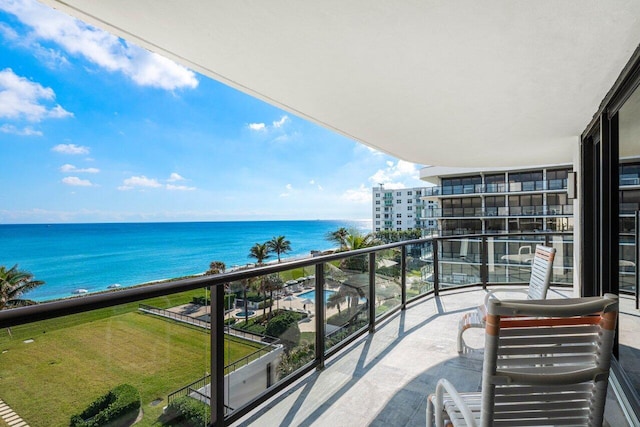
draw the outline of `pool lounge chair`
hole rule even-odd
[[[603,297],[518,301],[493,299],[488,302],[482,385],[481,392],[459,393],[448,380],[440,380],[433,395],[429,396],[427,404],[427,425],[445,426],[545,426],[549,425],[602,426],[618,307],[618,297],[608,294]]]
[[[550,284],[553,270],[553,263],[556,251],[554,248],[541,245],[537,245],[532,261],[531,268],[531,274],[528,288],[519,288],[499,289],[488,292],[485,296],[484,303],[475,310],[464,315],[459,321],[457,345],[457,349],[459,353],[471,349],[466,344],[463,337],[463,333],[470,328],[485,328],[486,305],[488,301],[493,298],[497,298],[496,294],[503,292],[517,292],[526,293],[528,300],[546,299],[547,292]]]

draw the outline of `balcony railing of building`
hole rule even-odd
[[[499,217],[522,216],[564,216],[573,215],[573,205],[551,205],[547,206],[523,206],[501,207],[466,207],[446,208],[424,209],[422,218],[471,217]]]
[[[314,369],[322,369],[326,360],[363,334],[374,332],[378,323],[420,298],[468,286],[486,286],[490,284],[523,284],[529,281],[531,261],[537,244],[551,245],[557,250],[552,283],[571,286],[573,275],[573,241],[570,233],[510,234],[426,238],[229,272],[217,275],[203,276],[44,303],[0,312],[0,346],[3,350],[3,375],[0,379],[2,398],[32,426],[68,424],[69,416],[80,412],[103,392],[95,389],[122,379],[140,389],[146,416],[161,416],[161,408],[154,413],[150,405],[178,390],[190,390],[186,397],[210,404],[212,424],[223,425],[237,420]],[[235,329],[244,328],[253,333],[266,325],[267,333],[280,339],[272,353],[264,354],[230,373],[228,367],[236,361],[265,348],[265,344],[226,334],[226,324],[235,322]],[[252,288],[265,297],[257,310],[237,313],[225,311],[225,296],[236,289],[238,297]],[[138,310],[140,303],[182,313],[210,322],[210,328],[194,328],[189,324]],[[17,364],[26,363],[42,368],[8,370],[14,356]],[[63,366],[71,366],[74,374],[60,378]],[[201,307],[191,302],[194,296],[208,303]],[[43,415],[37,402],[48,402],[48,409]],[[196,382],[209,375],[209,384]],[[271,322],[286,325],[269,329]],[[235,353],[240,347],[246,347],[245,353]]]
[[[535,192],[533,191],[561,191],[567,189],[567,179],[553,179],[555,180],[531,181],[522,182],[502,183],[474,184],[448,186],[442,186],[426,187],[424,196],[430,197],[437,196],[460,195],[483,194],[506,193]]]

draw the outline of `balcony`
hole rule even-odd
[[[52,302],[0,312],[0,345],[2,361],[0,380],[1,398],[31,426],[68,424],[70,417],[83,411],[93,401],[123,380],[140,390],[144,426],[157,422],[171,425],[171,411],[162,416],[162,408],[175,399],[192,399],[212,406],[212,420],[220,424],[308,424],[317,419],[327,424],[424,424],[425,399],[439,377],[446,376],[462,389],[477,390],[481,369],[480,354],[456,355],[455,344],[457,317],[478,305],[487,286],[518,285],[528,282],[531,252],[538,242],[557,248],[553,274],[554,298],[572,293],[573,273],[573,242],[570,233],[537,234],[533,235],[473,236],[450,238],[427,238],[215,275],[199,277]],[[261,330],[259,319],[273,315],[293,319],[286,328]],[[612,398],[608,410],[609,420],[620,420],[620,410]],[[254,300],[242,296],[251,289],[265,298]],[[482,335],[469,339],[481,348]]]
[[[556,179],[554,180],[518,182],[507,183],[472,184],[451,186],[441,186],[429,187],[425,189],[425,197],[463,195],[498,194],[549,191],[563,191],[567,189],[567,179]]]
[[[486,217],[501,217],[524,216],[569,216],[573,215],[573,204],[566,205],[530,206],[494,207],[466,207],[446,208],[424,209],[422,218],[447,218],[458,217],[462,218],[473,217],[479,218]]]

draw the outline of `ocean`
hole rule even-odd
[[[0,264],[9,268],[18,263],[20,270],[30,271],[37,280],[42,280],[46,283],[23,296],[29,299],[44,301],[73,296],[75,290],[84,289],[90,293],[107,290],[108,286],[116,284],[126,287],[154,281],[198,274],[207,271],[210,261],[224,261],[228,269],[254,262],[248,255],[251,247],[256,243],[263,243],[273,237],[283,235],[291,242],[292,251],[282,257],[287,258],[309,256],[312,250],[327,250],[336,245],[326,239],[326,234],[343,227],[367,233],[371,231],[371,221],[318,221],[267,221],[144,223],[0,225]],[[278,259],[274,253],[268,262]]]

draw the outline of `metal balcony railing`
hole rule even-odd
[[[555,205],[541,206],[524,206],[502,207],[467,207],[445,208],[439,208],[424,210],[421,218],[435,218],[458,217],[499,217],[522,216],[564,216],[573,215],[573,205]]]
[[[29,363],[40,366],[74,364],[76,354],[89,352],[97,359],[105,352],[104,366],[86,372],[75,365],[74,375],[86,385],[114,380],[117,374],[146,391],[150,379],[153,387],[143,399],[163,393],[168,394],[189,384],[187,395],[201,396],[211,407],[211,422],[223,425],[237,420],[314,369],[322,368],[326,360],[363,334],[374,332],[377,324],[419,298],[466,286],[486,286],[490,284],[520,284],[528,281],[531,261],[536,243],[557,247],[552,283],[571,285],[573,275],[573,241],[570,233],[515,234],[432,237],[384,245],[207,276],[202,276],[55,301],[0,312],[0,330],[11,328],[12,335],[0,335],[0,347],[11,353],[21,345],[23,336],[34,340],[64,340],[65,352],[53,355],[48,347],[42,350],[42,360],[38,359],[37,343],[31,344]],[[242,315],[225,319],[224,295],[237,285],[265,295],[262,306],[253,316],[268,324],[271,312],[296,317],[298,333],[273,328],[285,351],[272,359],[265,348],[281,349],[280,345],[253,344],[265,354],[230,373],[228,368],[238,360],[253,360],[245,355],[230,361],[230,340],[243,340],[225,334],[226,322],[235,321],[251,331],[261,325],[258,321],[242,324]],[[189,297],[193,292],[204,293],[209,301],[207,319],[211,328],[194,328],[189,324],[138,312],[138,303],[154,306],[165,304],[170,311],[176,301]],[[16,411],[50,392],[40,387],[48,381],[42,369],[20,370],[12,403]],[[140,366],[109,356],[110,352],[129,345],[145,346],[144,360],[154,360]],[[51,412],[70,406],[73,413],[80,413],[75,395],[88,387],[71,387],[56,398],[69,401],[56,402],[47,394]],[[192,360],[198,374],[181,383],[176,379]],[[104,333],[102,327],[108,328],[106,338],[93,341],[96,349],[81,343],[92,335]],[[168,334],[149,347],[145,337],[164,331]],[[183,346],[194,345],[187,338],[194,335],[197,351],[183,351]],[[285,284],[267,279],[275,277],[296,277]],[[2,384],[3,400],[13,389]],[[138,335],[134,325],[144,324],[143,332]],[[199,307],[189,306],[190,318]],[[46,414],[48,423],[52,415],[49,410]],[[149,402],[143,402],[147,414]],[[267,283],[281,284],[270,288]],[[82,328],[82,334],[71,328]]]
[[[460,195],[486,194],[501,193],[515,193],[541,191],[561,191],[567,189],[567,179],[555,179],[553,180],[531,181],[522,182],[500,183],[472,184],[449,186],[438,186],[426,188],[424,196],[429,197],[437,196]]]

